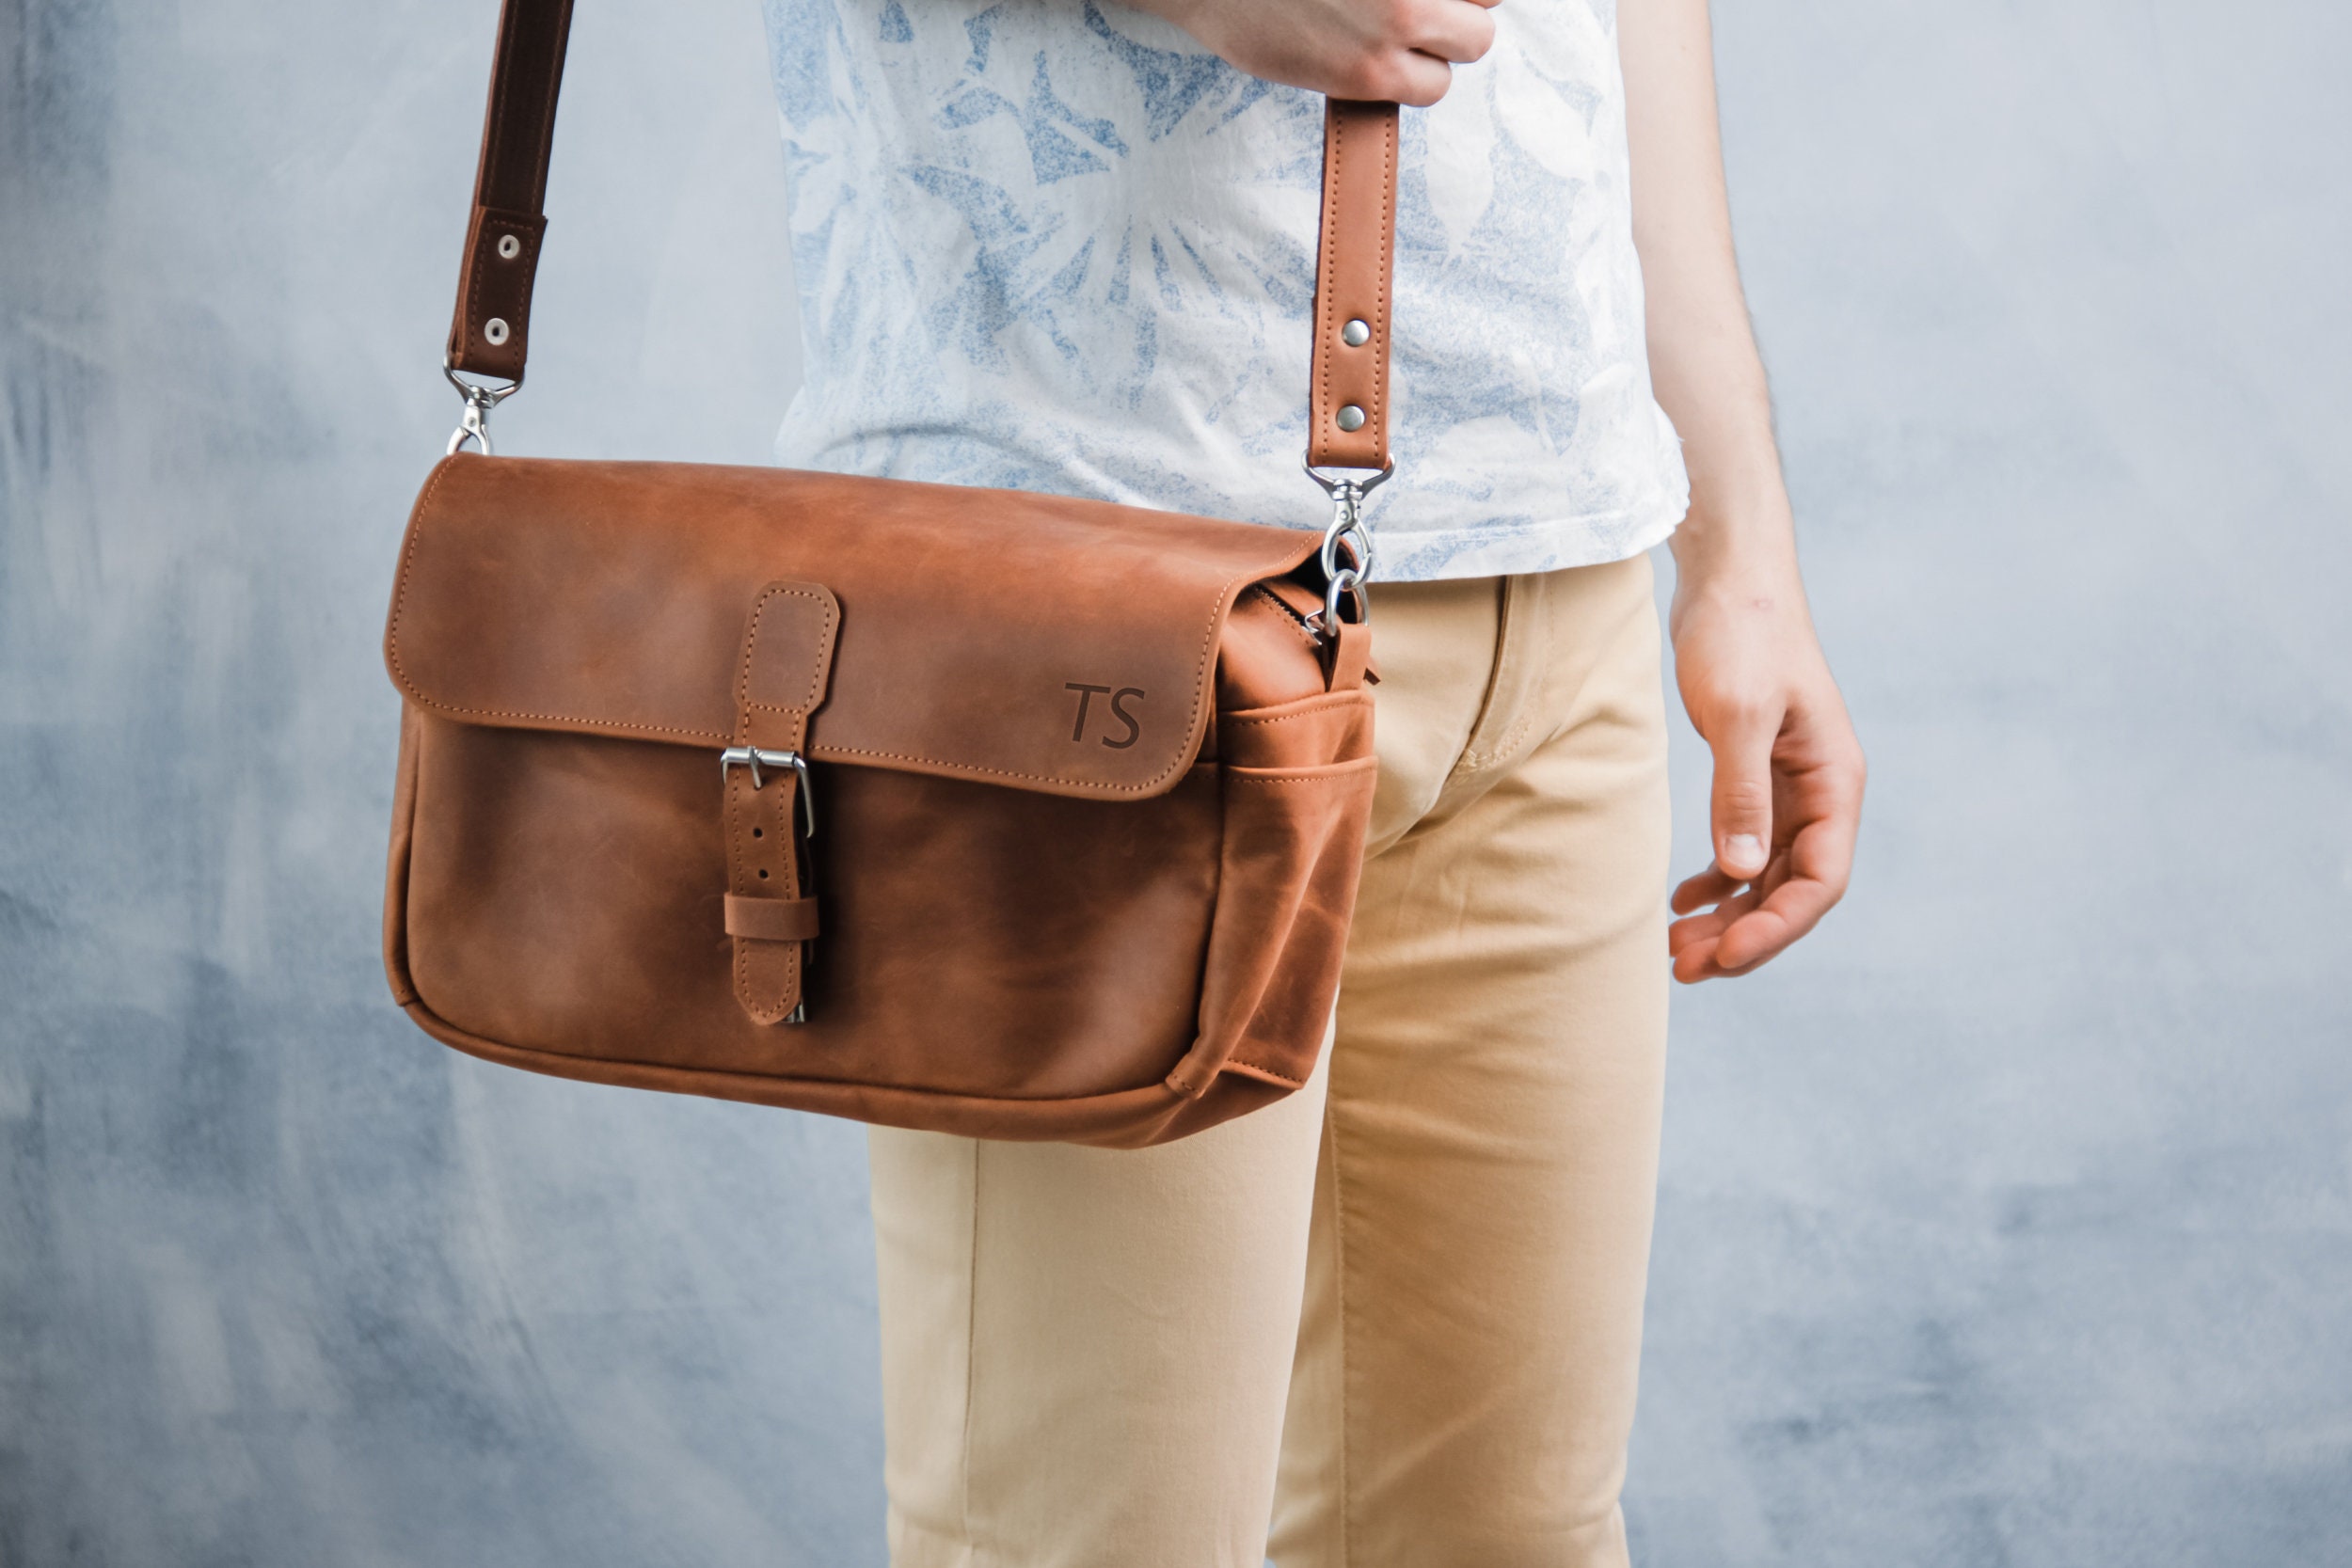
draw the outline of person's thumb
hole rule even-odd
[[[1711,802],[1712,832],[1717,867],[1728,876],[1752,880],[1765,870],[1772,830],[1772,752],[1781,715],[1773,709],[1739,713],[1711,739],[1714,766]]]

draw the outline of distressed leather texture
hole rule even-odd
[[[1311,1069],[1336,989],[1374,778],[1371,707],[1359,664],[1324,656],[1304,623],[1318,609],[1313,534],[1047,497],[755,468],[458,457],[436,468],[409,523],[386,637],[387,663],[406,702],[385,922],[392,989],[429,1033],[476,1055],[568,1077],[783,1105],[968,1134],[1135,1145],[1183,1135],[1289,1093]],[[810,757],[817,831],[803,832],[791,770],[720,769],[721,750],[746,742]]]
[[[1141,1146],[1179,1137],[1282,1098],[1309,1078],[1334,1003],[1374,785],[1369,632],[1357,623],[1316,636],[1323,600],[1317,534],[1036,495],[774,469],[458,456],[437,466],[418,499],[404,543],[384,648],[405,706],[385,907],[385,963],[395,997],[433,1037],[483,1058],[574,1079],[770,1104],[976,1136]],[[521,382],[570,0],[506,0],[447,364]],[[1383,467],[1396,143],[1394,105],[1330,105],[1309,455],[1319,466]],[[1350,403],[1368,414],[1353,434],[1336,422]],[[1369,324],[1366,344],[1344,343],[1347,321]]]

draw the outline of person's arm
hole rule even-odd
[[[1692,484],[1692,510],[1671,541],[1677,578],[1669,621],[1682,701],[1714,755],[1711,821],[1714,863],[1676,889],[1668,941],[1677,978],[1688,982],[1753,971],[1805,934],[1846,891],[1864,790],[1865,760],[1810,621],[1772,428],[1769,390],[1738,277],[1722,159],[1707,0],[1620,0],[1618,24],[1628,109],[1634,231],[1645,289],[1649,360],[1657,397],[1681,435]]]

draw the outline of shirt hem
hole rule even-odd
[[[1382,533],[1375,525],[1374,586],[1382,581],[1428,581],[1532,574],[1614,562],[1645,553],[1670,537],[1687,514],[1687,505],[1678,502],[1639,512],[1590,515],[1515,525]],[[1635,527],[1625,526],[1634,515],[1642,518]]]

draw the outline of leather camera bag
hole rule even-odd
[[[1137,1146],[1168,1141],[1280,1099],[1309,1076],[1335,998],[1374,783],[1360,496],[1385,473],[1388,317],[1397,126],[1392,104],[1328,105],[1307,458],[1336,504],[1325,534],[1039,495],[756,467],[492,457],[486,415],[521,382],[569,0],[506,0],[447,369],[466,398],[463,424],[417,499],[400,558],[384,647],[404,707],[385,911],[387,971],[396,998],[433,1037],[482,1058],[575,1079],[743,1101],[980,1136]]]

